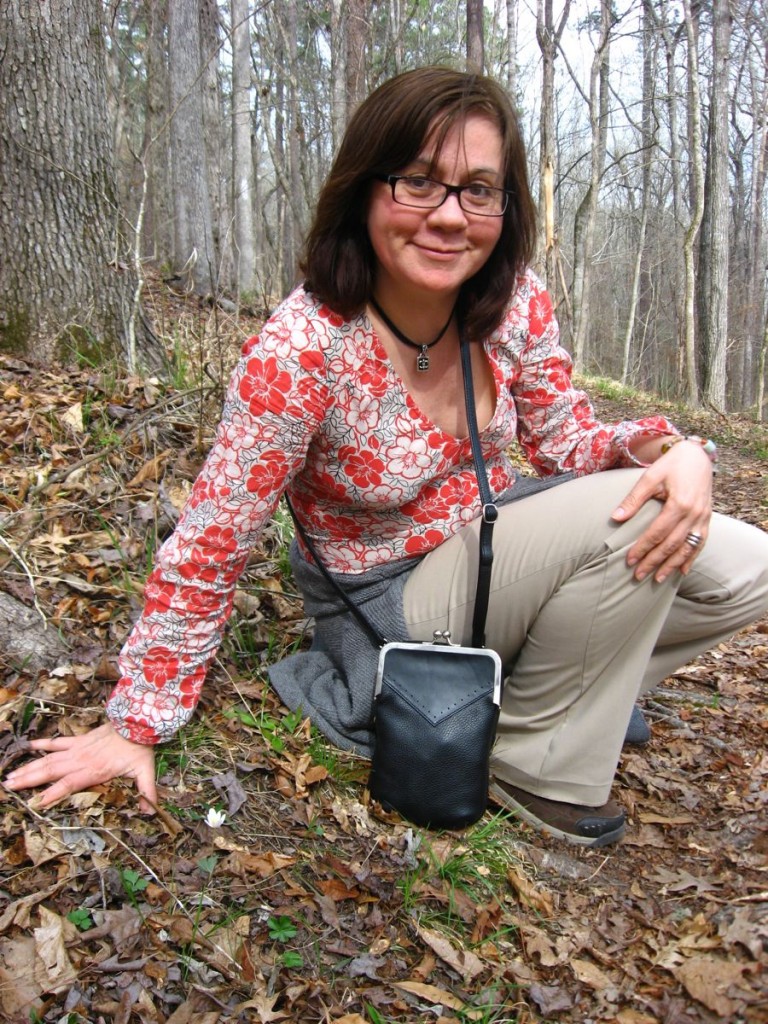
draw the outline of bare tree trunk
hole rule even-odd
[[[406,55],[403,38],[403,30],[408,16],[404,10],[405,4],[404,0],[388,0],[391,12],[388,26],[390,33],[387,43],[388,49],[392,55],[394,73],[399,74],[403,69]]]
[[[702,377],[706,403],[723,410],[726,403],[726,358],[728,338],[728,313],[727,300],[729,261],[729,220],[730,192],[728,174],[728,99],[729,91],[728,68],[731,27],[729,0],[713,0],[713,72],[710,83],[710,107],[708,125],[708,150],[704,206],[700,243],[700,277],[701,283],[699,317],[701,336]]]
[[[482,73],[484,68],[483,4],[483,0],[466,0],[467,39],[466,45],[467,71]]]
[[[97,361],[107,352],[122,358],[134,370],[163,365],[163,351],[140,311],[138,282],[123,261],[127,245],[118,232],[122,222],[117,208],[110,119],[107,112],[104,38],[100,6],[87,0],[54,0],[32,5],[23,0],[5,0],[0,7],[0,347],[51,361],[66,358],[73,351]]]
[[[147,197],[142,246],[142,252],[160,262],[170,259],[173,244],[171,186],[168,156],[169,144],[168,124],[169,110],[169,78],[165,37],[168,16],[167,0],[145,0],[147,26],[147,82],[145,132],[142,150],[147,181]]]
[[[331,108],[330,113],[332,136],[332,147],[334,152],[338,149],[347,123],[346,84],[346,25],[342,14],[343,0],[330,0],[331,52]]]
[[[557,258],[557,242],[554,207],[556,135],[555,124],[555,62],[559,43],[569,15],[571,0],[565,0],[563,11],[558,25],[554,25],[553,0],[537,0],[537,40],[542,56],[542,85],[540,127],[539,177],[539,239],[537,247],[537,264],[547,286],[554,289]]]
[[[272,146],[272,160],[278,179],[279,187],[277,191],[277,215],[276,234],[278,239],[277,254],[277,277],[281,293],[287,291],[287,277],[285,269],[289,219],[291,215],[289,207],[290,187],[286,171],[287,159],[286,91],[283,69],[286,63],[284,35],[281,31],[279,41],[275,47],[275,107],[274,114],[275,134]],[[269,140],[269,114],[266,110],[263,125]]]
[[[212,271],[215,292],[219,293],[226,287],[235,288],[233,232],[234,215],[231,205],[232,191],[230,179],[232,150],[229,118],[225,117],[219,57],[221,46],[221,27],[217,0],[198,0],[200,16],[200,46],[203,123],[203,134],[209,194],[214,252]]]
[[[290,185],[292,198],[291,210],[292,214],[291,223],[290,254],[287,267],[289,276],[286,283],[289,288],[295,283],[304,228],[301,212],[303,208],[304,192],[302,185],[300,151],[305,141],[299,99],[297,39],[298,33],[296,3],[292,0],[288,6],[289,17],[286,27],[288,39],[289,71],[289,107],[290,115],[288,152]]]
[[[691,0],[683,0],[687,42],[688,100],[688,116],[692,186],[690,219],[685,234],[683,247],[685,276],[684,311],[684,336],[686,387],[688,403],[695,406],[699,404],[699,394],[696,367],[695,277],[695,244],[703,216],[703,205],[704,177],[702,151],[701,106],[698,79],[697,35],[692,17]]]
[[[346,117],[347,121],[352,113],[366,95],[366,44],[368,33],[367,19],[368,15],[367,0],[347,0],[346,39]]]
[[[669,121],[670,169],[672,187],[675,242],[683,228],[680,138],[678,127],[678,111],[676,91],[676,51],[684,30],[684,26],[678,26],[670,33],[664,9],[664,24],[662,28],[665,50],[667,97],[666,103]],[[674,310],[675,333],[678,343],[678,362],[680,370],[684,371],[685,357],[685,298],[686,290],[684,260],[684,244],[679,250],[676,243],[673,248]]]
[[[247,0],[232,0],[231,25],[233,58],[232,73],[232,107],[233,199],[237,294],[239,299],[244,295],[252,295],[255,288],[255,255],[253,199],[254,189],[254,168],[251,144],[251,110],[250,103],[251,81],[250,26]]]
[[[765,388],[766,366],[768,355],[768,316],[765,320],[761,349],[758,360],[758,373],[757,404],[756,417],[759,423],[763,421],[763,410],[765,402]]]
[[[752,186],[745,218],[745,229],[747,233],[744,272],[744,304],[745,308],[742,370],[740,384],[740,407],[749,407],[755,399],[756,377],[756,366],[762,345],[765,327],[764,312],[766,301],[766,282],[764,246],[764,229],[762,211],[765,198],[766,175],[768,171],[768,81],[765,76],[768,65],[768,32],[764,24],[760,25],[758,19],[758,24],[750,26],[756,34],[762,30],[764,40],[761,61],[750,54],[748,62],[752,108],[752,120],[754,128],[750,142],[750,154],[752,169]]]
[[[216,279],[216,257],[213,240],[212,221],[204,129],[202,79],[203,75],[198,0],[169,0],[169,54],[171,109],[171,157],[174,209],[174,271],[185,278],[185,282],[190,289],[201,293],[214,292]]]
[[[656,69],[656,47],[654,39],[654,18],[650,0],[643,0],[643,28],[642,32],[643,60],[643,97],[641,134],[642,150],[642,192],[639,234],[633,274],[629,309],[623,345],[622,383],[626,384],[629,380],[632,356],[632,343],[638,304],[648,221],[648,212],[651,199],[651,172],[656,144],[656,124],[654,116]]]
[[[506,0],[507,24],[507,68],[506,85],[510,96],[514,103],[517,95],[518,47],[518,28],[519,0]]]
[[[574,367],[577,372],[583,370],[586,358],[590,317],[590,297],[591,267],[598,196],[607,143],[610,53],[610,36],[612,27],[611,0],[601,0],[601,25],[600,34],[593,58],[590,75],[589,118],[591,137],[590,162],[590,175],[586,192],[576,212],[574,223],[574,261],[572,295],[572,304],[574,320],[574,338],[573,343]]]
[[[295,73],[297,61],[296,38],[296,0],[285,0],[277,9],[279,16],[277,20],[278,36],[274,50],[274,69],[275,93],[273,138],[268,113],[262,123],[270,146],[275,171],[278,182],[277,199],[279,251],[279,279],[281,293],[288,291],[294,285],[301,234],[302,189],[299,162],[299,131],[298,94]]]

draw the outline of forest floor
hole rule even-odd
[[[337,751],[281,705],[266,683],[265,664],[306,639],[307,627],[285,566],[286,519],[277,516],[240,582],[234,615],[198,712],[177,740],[157,751],[163,812],[151,818],[138,814],[131,784],[116,781],[41,814],[25,794],[0,793],[0,1019],[17,1022],[215,1024],[220,1021],[382,1024],[419,1021],[674,1024],[768,1022],[768,619],[677,672],[645,705],[654,732],[649,746],[624,750],[615,791],[630,815],[627,836],[615,849],[584,851],[542,837],[494,809],[466,833],[429,833],[376,813],[365,791],[367,763]],[[221,386],[243,338],[258,326],[165,294],[156,281],[151,306],[159,331],[182,356],[174,386],[88,369],[62,371],[0,356],[0,771],[21,762],[29,737],[83,731],[97,722],[116,673],[116,655],[140,607],[142,584],[158,538],[167,536],[210,442],[221,400]],[[718,509],[768,529],[768,430],[753,423],[667,406],[680,428],[715,437],[722,451],[715,495]],[[592,391],[603,419],[636,418],[661,403],[599,384]]]

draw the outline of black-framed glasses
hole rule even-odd
[[[418,175],[391,175],[375,175],[377,180],[390,184],[393,200],[401,205],[424,209],[435,209],[441,206],[451,194],[455,194],[464,213],[494,217],[503,215],[507,207],[510,194],[509,190],[474,183],[458,186],[449,184]]]

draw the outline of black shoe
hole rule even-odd
[[[626,824],[624,812],[616,802],[610,801],[600,807],[591,807],[550,800],[527,793],[502,780],[491,778],[490,795],[498,803],[538,830],[579,845],[591,847],[600,847],[618,841],[624,835]]]
[[[624,744],[641,746],[645,745],[650,741],[651,735],[651,730],[639,706],[635,705],[633,708],[624,739]]]

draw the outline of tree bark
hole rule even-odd
[[[231,111],[225,112],[222,85],[222,73],[219,57],[222,44],[222,29],[217,0],[198,0],[199,10],[203,132],[214,255],[213,268],[213,285],[216,292],[235,287],[233,232],[234,214],[232,207],[231,170]]]
[[[683,247],[685,279],[684,306],[684,344],[687,399],[690,405],[696,406],[699,402],[696,357],[695,282],[695,255],[694,250],[703,215],[704,197],[704,176],[702,150],[701,105],[698,78],[697,34],[691,11],[691,0],[683,0],[687,43],[688,101],[688,127],[690,143],[691,177],[692,182],[690,216],[684,239]]]
[[[297,80],[298,58],[297,42],[298,34],[297,10],[295,0],[290,0],[288,7],[289,18],[287,25],[289,68],[288,81],[290,119],[289,124],[288,154],[290,187],[292,200],[290,208],[292,214],[290,223],[289,254],[287,265],[286,291],[295,285],[304,228],[302,213],[304,205],[304,194],[301,175],[301,149],[305,142],[303,124],[300,109],[299,85]]]
[[[640,225],[633,273],[629,308],[623,344],[622,384],[628,383],[631,371],[633,334],[639,301],[639,297],[651,197],[651,171],[656,144],[655,97],[656,65],[656,45],[654,39],[655,20],[650,0],[643,0],[643,22],[642,35],[643,57],[643,88],[641,133],[642,187]]]
[[[484,69],[483,4],[483,0],[466,0],[467,36],[466,54],[467,60],[467,70],[482,74]]]
[[[250,33],[248,0],[232,0],[231,25],[233,57],[232,78],[232,108],[233,198],[237,297],[252,295],[255,288],[255,254],[253,201],[254,187],[254,169],[251,144],[251,109],[250,104],[251,82]]]
[[[566,0],[559,23],[555,25],[552,0],[537,0],[537,18],[536,37],[542,56],[542,86],[540,124],[539,178],[539,239],[537,249],[537,263],[547,286],[554,289],[557,254],[557,242],[554,205],[556,153],[555,106],[555,61],[559,43],[569,15],[571,0]]]
[[[768,134],[768,30],[756,10],[734,34],[734,50],[741,43],[739,60],[733,52],[730,97],[731,105],[729,154],[732,186],[731,219],[732,224],[731,265],[728,300],[731,342],[727,366],[729,407],[748,408],[755,403],[757,363],[763,337],[766,290],[763,211],[765,197],[766,165]],[[749,121],[744,118],[745,110],[749,111]]]
[[[753,115],[756,129],[753,135],[753,181],[748,220],[750,227],[747,286],[748,290],[748,308],[746,322],[745,353],[745,379],[742,406],[751,404],[755,393],[754,367],[759,364],[757,382],[762,394],[765,354],[765,344],[768,339],[768,325],[764,313],[766,305],[766,285],[763,214],[768,168],[768,82],[765,77],[768,66],[768,38],[764,43],[762,68],[755,72],[755,90],[756,99]],[[761,418],[762,401],[758,405],[758,418]],[[761,30],[766,31],[764,22]]]
[[[160,262],[170,259],[173,247],[171,185],[168,155],[169,147],[168,121],[169,115],[169,91],[168,58],[165,40],[168,20],[167,0],[145,0],[147,27],[147,83],[144,143],[142,149],[144,172],[147,176],[147,199],[141,253]]]
[[[169,0],[169,50],[171,113],[171,157],[174,209],[174,239],[173,268],[188,289],[204,294],[215,291],[217,258],[214,248],[204,129],[202,81],[203,75],[198,0]]]
[[[347,120],[366,95],[366,59],[367,21],[368,15],[367,0],[347,0],[346,35],[346,118]]]
[[[573,355],[575,371],[581,372],[585,366],[590,319],[590,299],[591,263],[594,244],[594,230],[600,181],[604,165],[608,130],[609,71],[610,41],[612,21],[610,0],[601,0],[600,9],[601,22],[600,33],[593,57],[590,73],[589,118],[591,140],[590,153],[590,173],[587,189],[577,209],[574,222],[574,262],[572,296],[574,323]]]
[[[332,148],[335,153],[340,145],[347,121],[346,83],[346,25],[343,16],[343,0],[330,0],[330,33],[331,67],[330,116],[331,124]]]
[[[513,103],[517,98],[518,47],[518,30],[519,0],[506,0],[507,26],[507,63],[506,86]]]
[[[764,329],[761,348],[759,353],[758,362],[757,406],[756,415],[758,422],[762,422],[764,418],[763,414],[763,410],[765,402],[765,387],[766,365],[768,361],[768,317],[765,318]]]
[[[729,0],[713,0],[713,73],[710,80],[710,101],[704,207],[700,240],[700,275],[701,287],[698,319],[701,329],[701,363],[704,396],[708,404],[724,410],[726,401],[726,359],[728,336],[728,313],[727,302],[729,259],[729,222],[730,192],[728,174],[728,98],[729,92],[728,67],[731,27]]]
[[[124,263],[126,240],[120,236],[110,122],[107,111],[105,53],[101,6],[86,0],[50,0],[32,5],[21,0],[5,0],[0,7],[0,283],[0,348],[34,355],[48,361],[62,360],[73,354],[99,362],[107,352],[124,360],[132,370],[161,367],[164,352],[143,317],[138,299],[139,289],[131,266]]]
[[[672,189],[674,239],[675,243],[684,227],[682,209],[683,205],[681,173],[680,134],[678,128],[678,110],[676,90],[676,52],[684,31],[683,25],[670,31],[667,14],[664,7],[662,33],[665,51],[667,99],[670,174]],[[675,336],[677,340],[677,362],[680,370],[684,372],[686,347],[685,342],[686,323],[685,318],[686,274],[684,263],[684,246],[673,245],[674,310]]]

